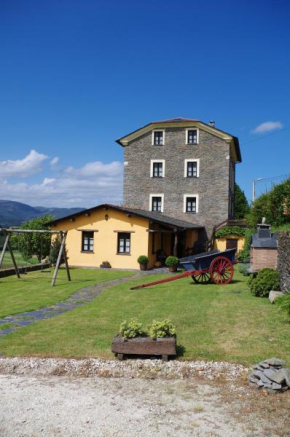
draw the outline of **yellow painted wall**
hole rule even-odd
[[[75,221],[72,222],[68,219],[62,220],[52,227],[52,230],[68,230],[67,241],[67,247],[69,262],[70,266],[99,267],[103,261],[109,261],[113,268],[126,268],[139,269],[139,265],[137,259],[139,255],[145,255],[149,256],[149,234],[147,231],[149,224],[148,220],[134,216],[128,217],[125,213],[111,209],[105,210],[99,210],[91,211],[90,216],[80,215],[75,217]],[[131,232],[131,252],[129,255],[125,254],[117,254],[117,239],[118,233],[113,231],[126,232]],[[82,231],[99,231],[94,233],[94,253],[82,252]],[[107,213],[109,217],[108,221],[104,220]],[[149,267],[153,265],[151,260]]]
[[[195,245],[194,244],[198,239],[198,231],[194,230],[189,230],[187,231],[186,232],[186,243],[185,247],[187,248],[191,248]]]
[[[231,239],[237,239],[238,241],[238,247],[237,251],[240,252],[244,247],[245,237],[243,236],[239,236],[235,234],[231,234],[221,238],[216,238],[214,241],[214,245],[213,249],[217,249],[221,251],[227,250],[226,249],[226,241],[228,238]]]

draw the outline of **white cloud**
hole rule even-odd
[[[49,207],[71,207],[75,206],[86,207],[94,206],[100,203],[120,203],[122,199],[123,167],[122,163],[117,161],[106,164],[98,161],[98,162],[87,163],[86,165],[80,168],[69,167],[64,171],[58,174],[53,178],[45,177],[41,183],[10,183],[7,177],[0,182],[0,198],[23,202],[33,206],[41,205]]]
[[[117,161],[107,164],[105,164],[99,161],[94,161],[96,162],[88,163],[80,169],[76,169],[72,167],[68,167],[66,170],[66,173],[71,176],[78,178],[93,176],[104,176],[108,175],[112,176],[116,176],[122,172],[123,167],[121,163]]]
[[[59,157],[54,157],[50,162],[50,166],[53,167],[59,162]]]
[[[284,128],[283,127],[283,124],[279,121],[268,121],[258,125],[254,130],[253,128],[252,133],[257,134],[261,134]]]
[[[0,178],[18,177],[25,178],[30,176],[42,170],[42,163],[49,158],[47,156],[39,153],[32,149],[29,154],[25,158],[21,160],[14,160],[0,161]]]

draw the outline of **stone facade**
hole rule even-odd
[[[290,290],[290,232],[279,232],[278,237],[278,263],[277,268],[279,272],[280,278],[280,285],[281,289],[284,293]]]
[[[123,196],[124,206],[148,210],[151,209],[150,202],[150,194],[164,194],[164,203],[163,214],[197,224],[205,227],[209,238],[214,225],[233,217],[233,193],[235,178],[235,163],[231,156],[230,143],[199,128],[199,143],[195,145],[186,145],[186,128],[180,127],[169,127],[164,129],[165,133],[165,144],[160,146],[152,145],[152,131],[130,142],[128,146],[124,146],[124,179]],[[198,195],[198,213],[184,213],[184,198],[185,194]],[[165,160],[165,177],[159,178],[150,177],[151,160]],[[199,177],[193,178],[185,177],[185,163],[187,159],[199,160]]]

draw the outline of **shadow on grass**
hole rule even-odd
[[[176,348],[176,357],[178,358],[184,356],[185,352],[186,352],[186,348],[182,345],[177,345]]]

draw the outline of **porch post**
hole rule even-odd
[[[173,253],[174,251],[174,256],[177,257],[178,241],[178,233],[176,229],[174,229],[174,248]]]

